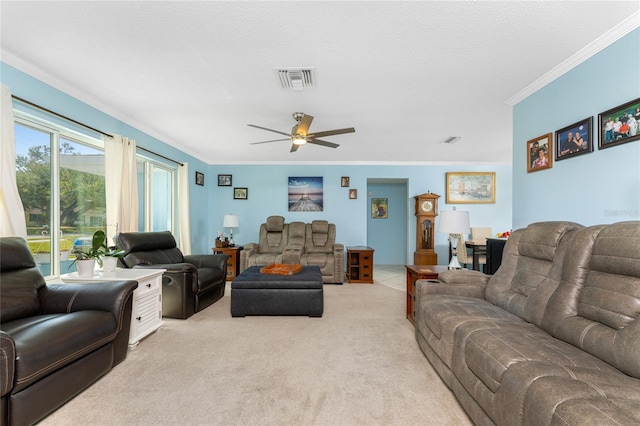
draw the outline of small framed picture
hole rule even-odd
[[[388,219],[388,198],[372,198],[371,205],[371,217],[374,219]]]
[[[197,185],[204,186],[204,174],[196,171],[195,174],[195,182]]]
[[[349,192],[349,199],[357,199],[357,189],[350,189]]]
[[[233,189],[234,193],[234,199],[237,199],[244,200],[248,199],[248,188],[241,188],[237,187]]]
[[[592,127],[593,117],[589,117],[585,119],[561,129],[555,132],[555,160],[557,161],[588,153],[593,151],[593,144]]]
[[[598,115],[599,133],[598,149],[603,149],[633,141],[640,140],[640,98],[636,99],[603,112]]]
[[[527,172],[533,172],[553,167],[552,166],[552,155],[553,147],[552,138],[553,136],[551,132],[547,134],[527,141]]]
[[[232,175],[220,174],[218,176],[218,186],[232,186]]]
[[[341,187],[349,187],[350,181],[349,177],[343,177],[345,176],[341,177]]]

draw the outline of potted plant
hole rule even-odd
[[[114,271],[117,267],[117,263],[118,259],[124,257],[124,250],[120,249],[117,246],[113,246],[108,248],[104,255],[103,260],[103,271],[110,272]]]
[[[71,263],[76,265],[79,277],[93,277],[93,273],[96,261],[101,268],[104,264],[102,259],[106,252],[107,248],[105,243],[106,239],[105,233],[100,229],[93,234],[91,245],[89,249],[84,249],[81,247],[74,247],[73,253],[75,256],[75,260]]]

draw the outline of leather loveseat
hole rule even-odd
[[[418,280],[416,291],[416,339],[422,351],[473,421],[482,425],[640,425],[640,221],[586,227],[568,222],[535,223],[512,233],[505,246],[501,266],[493,276],[466,270],[442,272],[439,277],[440,283]]]
[[[0,394],[0,425],[27,425],[36,423],[78,394],[125,359],[127,353],[132,309],[132,295],[138,284],[134,281],[107,282],[88,285],[46,284],[25,241],[16,237],[0,238]]]
[[[124,256],[120,265],[129,268],[150,268],[165,269],[162,278],[162,311],[163,317],[186,319],[211,305],[224,296],[227,272],[227,255],[221,254],[184,255],[177,246],[175,239],[169,230],[159,232],[139,232],[119,233],[114,237],[114,241],[119,249],[124,250]]]
[[[324,220],[315,220],[310,223],[296,222],[286,223],[283,216],[271,216],[260,226],[258,243],[245,244],[240,254],[240,273],[251,266],[264,266],[277,263],[292,264],[300,264],[304,266],[319,266],[324,283],[344,283],[344,245],[336,242],[336,226]]]

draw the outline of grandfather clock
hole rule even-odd
[[[416,250],[414,253],[414,264],[419,265],[437,265],[437,254],[435,251],[435,217],[438,215],[437,210],[437,201],[440,196],[429,192],[415,197],[416,233]]]

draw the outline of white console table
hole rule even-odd
[[[78,277],[77,272],[61,275],[61,279],[64,283],[85,284],[100,282],[131,280],[138,281],[138,286],[133,295],[133,304],[129,343],[129,348],[133,349],[137,346],[141,339],[160,328],[164,323],[162,319],[162,275],[166,269],[118,269],[112,272],[96,271],[92,278]]]

